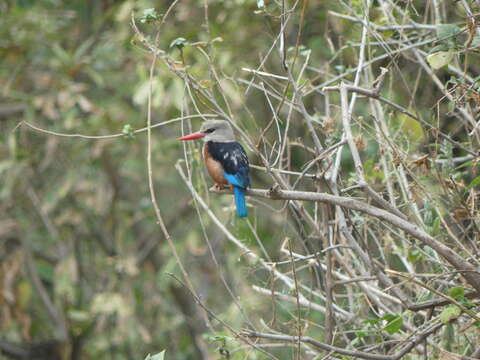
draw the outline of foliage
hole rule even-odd
[[[480,356],[473,339],[478,338],[480,242],[479,169],[478,165],[480,88],[478,2],[356,0],[332,1],[189,0],[162,2],[147,0],[97,1],[11,0],[1,3],[0,52],[0,307],[0,358],[119,359],[169,359],[319,359],[328,355],[318,342],[336,347],[331,358],[347,358],[345,351],[390,356],[395,353],[409,359]],[[250,157],[253,188],[265,190],[250,196],[248,220],[236,219],[231,195],[208,191],[212,184],[203,167],[201,144],[176,142],[176,137],[199,128],[201,121],[210,118],[229,120]],[[150,180],[161,215],[151,206]],[[152,123],[150,148],[146,129],[149,113]],[[147,167],[148,148],[153,169],[151,179]],[[421,339],[414,347],[408,347],[409,339]]]

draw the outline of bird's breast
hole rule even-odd
[[[225,178],[224,175],[224,171],[223,167],[220,162],[219,162],[212,157],[209,151],[208,147],[208,143],[206,143],[204,147],[203,153],[204,159],[208,173],[215,182],[219,184],[228,185],[228,183]]]

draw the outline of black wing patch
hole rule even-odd
[[[237,142],[216,142],[210,141],[207,142],[208,150],[213,159],[221,163],[224,169],[225,173],[235,176],[238,180],[238,184],[231,182],[235,185],[247,188],[250,185],[249,164],[247,156],[242,146]]]

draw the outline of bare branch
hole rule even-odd
[[[404,231],[432,248],[448,261],[456,270],[460,271],[465,279],[478,291],[480,291],[480,272],[472,265],[462,257],[456,253],[449,247],[438,241],[415,225],[389,212],[352,198],[348,198],[324,193],[318,193],[310,192],[281,190],[276,188],[267,190],[261,189],[251,189],[247,190],[247,195],[257,197],[261,197],[276,200],[293,200],[321,202],[339,206],[345,208],[366,213],[380,220],[386,221]],[[227,190],[220,190],[211,189],[212,192],[226,194],[233,194]]]

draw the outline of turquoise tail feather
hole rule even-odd
[[[245,195],[245,189],[235,186],[234,187],[234,193],[236,208],[237,216],[240,217],[247,217],[248,214],[247,209]]]

